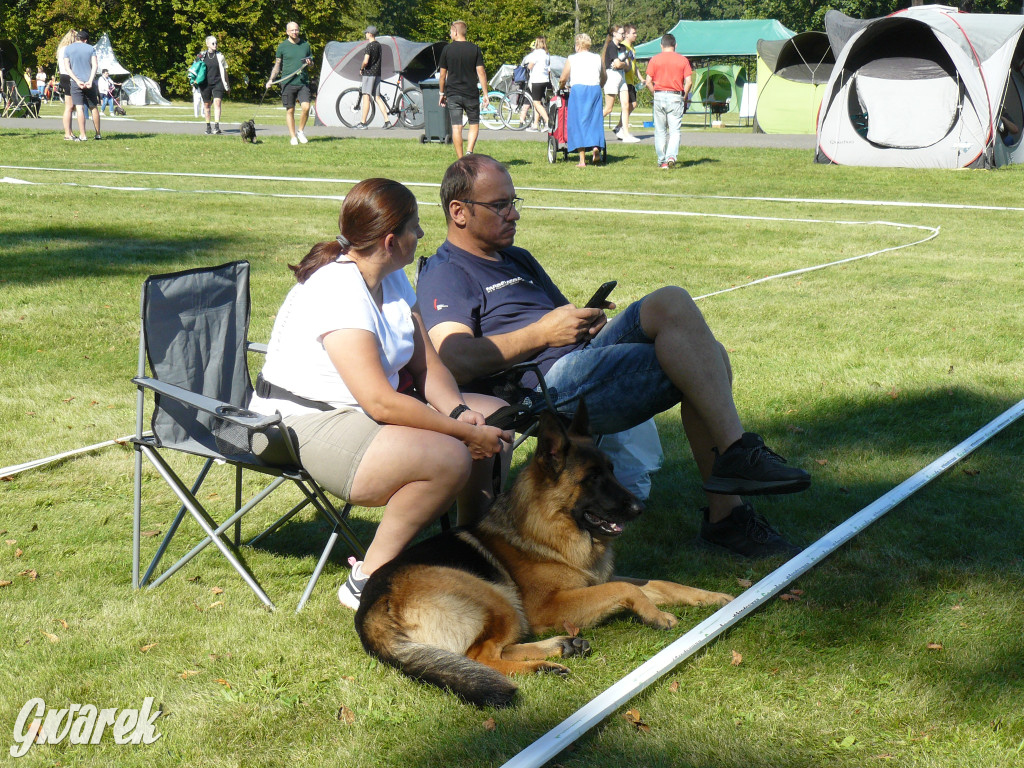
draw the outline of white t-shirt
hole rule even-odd
[[[549,77],[550,57],[547,51],[539,48],[534,50],[524,58],[523,65],[535,64],[530,71],[529,82],[530,84],[550,82]]]
[[[276,317],[262,374],[266,380],[304,398],[326,402],[339,409],[362,410],[344,383],[323,345],[322,338],[329,332],[345,329],[360,329],[372,332],[377,338],[381,364],[392,386],[397,389],[400,369],[408,363],[413,354],[415,329],[411,314],[416,295],[402,270],[387,275],[383,281],[383,307],[379,311],[356,265],[342,255],[338,261],[321,267],[304,282],[291,289]],[[316,412],[311,409],[288,400],[266,399],[254,395],[249,409],[268,415],[277,411],[286,416]]]
[[[61,46],[57,48],[57,54],[58,75],[70,75],[70,71],[65,62],[64,52],[67,46]]]
[[[108,93],[109,90],[112,85],[112,79],[106,76],[100,75],[97,81],[97,86],[98,92],[101,97],[105,97]]]
[[[582,51],[570,55],[567,59],[570,65],[570,72],[569,83],[570,87],[577,85],[600,85],[600,77],[603,66],[600,54],[588,51]]]
[[[36,83],[37,89],[41,91],[45,89],[46,84],[47,80],[46,74],[42,72],[38,72],[36,76]]]

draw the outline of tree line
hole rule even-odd
[[[536,36],[547,36],[552,54],[569,55],[576,32],[587,32],[599,46],[610,23],[636,25],[640,42],[657,38],[681,19],[775,18],[794,31],[823,30],[825,12],[833,7],[859,19],[881,16],[911,5],[910,0],[576,0],[292,0],[288,3],[272,0],[5,0],[0,17],[0,37],[14,41],[21,51],[23,66],[43,65],[51,74],[56,68],[56,44],[69,29],[87,29],[95,42],[104,31],[109,34],[119,61],[131,72],[148,76],[160,83],[166,94],[181,97],[191,93],[184,74],[195,55],[203,50],[206,35],[215,35],[228,62],[233,95],[239,98],[258,98],[272,66],[274,52],[288,21],[296,20],[313,47],[317,71],[327,42],[359,40],[367,24],[375,24],[381,32],[424,42],[445,41],[451,21],[461,18],[469,24],[469,38],[482,48],[488,73],[504,63],[518,63]],[[1021,13],[1020,0],[965,0],[960,7],[978,13]]]

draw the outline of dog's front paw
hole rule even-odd
[[[579,637],[566,637],[556,638],[560,642],[561,650],[561,657],[566,658],[578,656],[588,656],[591,652],[591,648],[589,642],[583,638]]]
[[[538,662],[534,670],[537,673],[551,673],[556,674],[562,677],[567,677],[570,673],[570,669],[562,665],[548,661]]]
[[[646,622],[651,626],[665,630],[673,628],[678,624],[678,618],[673,614],[666,612],[659,612]]]

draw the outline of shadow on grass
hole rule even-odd
[[[176,270],[184,268],[182,258],[190,253],[200,255],[212,250],[222,250],[234,240],[227,236],[173,237],[145,237],[131,232],[130,217],[119,230],[108,224],[94,224],[71,221],[22,230],[10,229],[4,233],[4,280],[8,283],[32,285],[56,279],[85,276],[135,274],[164,268]]]

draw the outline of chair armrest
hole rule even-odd
[[[252,342],[250,340],[247,344],[247,351],[252,352],[258,354],[262,354],[266,355],[268,351],[268,345],[264,343]]]
[[[209,413],[227,422],[235,424],[252,431],[261,432],[280,423],[281,418],[279,414],[267,416],[226,403],[150,377],[136,377],[131,380],[141,388],[149,389],[159,394],[173,399],[195,409]]]

